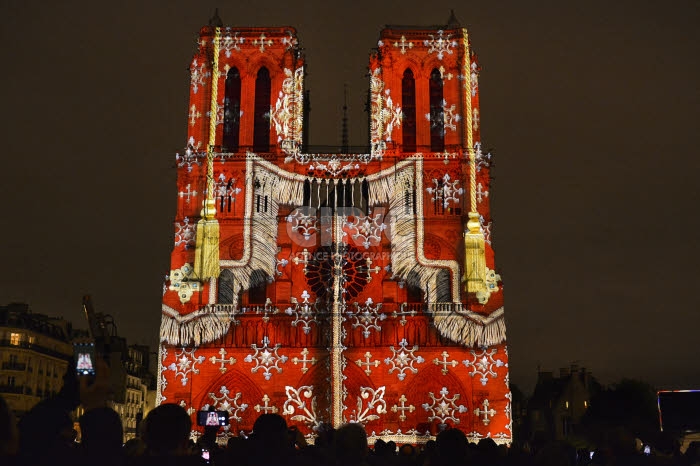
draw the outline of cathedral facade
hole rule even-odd
[[[357,421],[366,428],[371,443],[379,438],[404,443],[424,443],[444,428],[461,428],[472,441],[488,437],[505,444],[511,441],[510,395],[501,280],[495,270],[489,205],[490,157],[480,147],[478,64],[466,31],[454,22],[444,27],[385,27],[369,61],[370,142],[364,153],[311,153],[305,141],[305,60],[294,28],[230,28],[215,24],[202,28],[191,68],[187,150],[177,156],[178,193],[171,266],[163,292],[158,403],[179,403],[195,418],[197,410],[227,410],[230,424],[220,432],[222,438],[249,432],[261,413],[276,412],[312,439],[319,428]]]

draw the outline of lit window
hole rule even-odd
[[[588,405],[587,401],[584,401],[584,407],[587,408],[588,406]]]
[[[566,409],[570,408],[569,407],[569,402],[567,401],[566,400],[565,405]]]
[[[10,344],[13,345],[17,346],[20,344],[20,340],[21,334],[19,333],[11,333],[10,338]]]

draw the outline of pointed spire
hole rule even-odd
[[[216,8],[214,14],[209,20],[209,26],[214,27],[223,27],[223,22],[218,13],[218,8]]]
[[[342,143],[341,153],[349,153],[349,146],[348,123],[348,119],[347,92],[347,82],[344,85],[344,103],[343,108],[342,131]]]
[[[447,29],[454,29],[459,28],[462,26],[461,25],[458,19],[457,19],[453,9],[451,9],[450,15],[447,22]]]

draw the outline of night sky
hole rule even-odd
[[[4,0],[0,3],[2,135],[0,178],[0,304],[16,301],[28,302],[35,312],[66,317],[82,328],[81,295],[91,293],[98,311],[114,315],[120,334],[133,343],[157,344],[163,276],[168,273],[176,202],[174,155],[185,146],[190,61],[198,32],[217,6],[226,26],[295,26],[308,63],[307,89],[311,90],[310,144],[339,144],[343,83],[348,83],[351,144],[362,145],[367,141],[365,102],[368,56],[384,24],[444,25],[452,7],[463,26],[467,26],[482,67],[480,78],[482,139],[496,158],[491,194],[497,268],[504,280],[511,380],[529,390],[535,382],[537,366],[553,371],[577,361],[606,384],[625,376],[644,379],[661,388],[700,388],[700,337],[698,214],[700,87],[700,3],[696,1],[545,2],[507,1],[275,1],[49,2]]]

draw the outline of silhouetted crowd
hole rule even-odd
[[[66,376],[63,390],[56,397],[40,402],[17,423],[5,400],[0,396],[0,466],[88,465],[111,466],[185,466],[189,465],[246,466],[457,466],[465,465],[526,466],[577,466],[582,465],[631,466],[700,465],[700,443],[694,442],[682,456],[675,443],[646,455],[640,449],[633,436],[622,429],[612,431],[602,448],[591,455],[588,451],[578,451],[563,442],[534,442],[526,447],[498,445],[491,439],[482,439],[478,444],[470,443],[463,432],[454,428],[441,431],[434,440],[420,446],[406,444],[398,446],[393,442],[377,441],[370,449],[364,428],[358,424],[346,424],[337,429],[323,425],[319,428],[313,445],[308,445],[303,435],[278,414],[261,414],[254,424],[250,437],[230,437],[225,447],[216,444],[220,426],[206,427],[196,443],[191,440],[192,422],[186,410],[177,404],[162,404],[149,412],[139,429],[139,436],[123,444],[123,429],[119,415],[106,405],[107,377],[98,377],[91,383]],[[71,413],[80,403],[86,408],[80,420],[81,442],[76,444]]]

